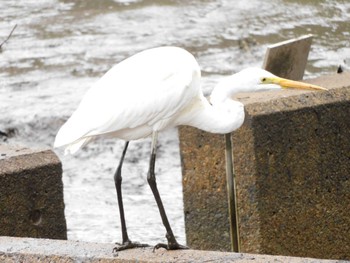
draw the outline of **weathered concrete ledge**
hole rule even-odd
[[[64,213],[63,189],[62,176],[62,169],[61,164],[57,156],[50,150],[34,150],[18,146],[0,145],[0,235],[23,237],[52,238],[61,239],[67,239],[65,214]]]
[[[350,72],[322,77],[308,81],[331,89],[324,92],[292,91],[270,92],[238,95],[239,99],[245,104],[247,114],[245,124],[238,130],[232,134],[234,163],[236,176],[241,252],[340,259],[350,259]],[[180,135],[180,150],[182,163],[186,233],[188,245],[196,249],[230,251],[230,244],[225,165],[225,145],[224,136],[211,134],[189,127],[181,127],[179,131]]]
[[[296,263],[324,263],[347,262],[345,261],[324,260],[318,259],[279,256],[246,254],[238,253],[193,250],[167,251],[162,249],[152,252],[152,248],[140,249],[132,249],[115,253],[112,252],[114,244],[93,243],[74,241],[56,240],[25,238],[0,237],[0,261],[8,263],[17,262],[48,262],[57,263],[80,262],[87,262],[92,263],[97,262],[101,263],[114,262],[142,262],[146,263],[161,262],[234,262],[242,263],[247,262],[273,262]]]

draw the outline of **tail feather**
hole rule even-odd
[[[77,129],[74,127],[79,127],[79,125],[72,125],[73,122],[72,122],[70,118],[60,129],[57,134],[55,140],[54,144],[54,148],[63,147],[65,147],[65,154],[73,154],[77,152],[77,151],[91,140],[91,137],[87,136],[86,137],[86,133],[81,132],[81,129]]]
[[[81,148],[88,143],[91,139],[91,137],[84,137],[86,138],[82,138],[74,142],[67,145],[66,145],[64,153],[66,154],[64,155],[70,154],[74,154]]]

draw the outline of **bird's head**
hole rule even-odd
[[[214,89],[211,95],[211,100],[219,102],[220,101],[225,100],[225,98],[232,98],[236,93],[247,92],[254,92],[272,90],[290,89],[313,90],[326,90],[328,89],[315,85],[298,81],[295,81],[279,77],[263,69],[259,68],[247,68],[237,73],[223,79]]]
[[[245,88],[246,86],[247,91],[257,91],[285,89],[290,89],[313,90],[326,90],[328,89],[315,85],[298,81],[295,81],[279,77],[263,69],[257,68],[248,68],[234,75],[235,76],[239,76],[240,82],[240,86],[246,82]]]

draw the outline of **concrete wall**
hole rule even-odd
[[[41,238],[67,239],[66,224],[64,213],[63,188],[62,179],[62,169],[60,161],[52,151],[48,150],[32,150],[20,147],[5,145],[0,145],[0,231],[0,236],[34,237]]]
[[[0,262],[12,263],[23,262],[40,262],[63,263],[74,262],[105,263],[120,262],[118,263],[129,262],[147,263],[164,262],[190,262],[194,263],[211,262],[218,262],[223,263],[227,262],[246,263],[260,263],[273,262],[296,263],[335,263],[336,261],[306,258],[301,258],[280,256],[260,255],[209,251],[183,250],[167,251],[163,249],[159,249],[153,252],[151,247],[125,250],[117,253],[113,253],[114,244],[93,243],[74,241],[55,240],[22,238],[0,237]]]
[[[255,94],[241,94],[239,99],[246,105],[247,119],[244,125],[232,135],[234,149],[233,151],[237,185],[241,251],[251,253],[259,253],[339,259],[350,258],[350,73],[317,78],[311,82],[331,89],[326,92],[308,92],[294,91],[270,92]],[[186,233],[188,245],[196,249],[221,250],[229,251],[230,245],[226,183],[224,145],[224,136],[209,134],[190,127],[181,127],[180,132],[180,148],[182,160]]]

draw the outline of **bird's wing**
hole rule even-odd
[[[56,138],[55,145],[56,147],[69,144],[82,138],[116,131],[124,129],[130,129],[145,125],[152,127],[159,122],[171,117],[188,104],[191,99],[198,93],[190,88],[193,84],[193,78],[198,79],[198,68],[191,66],[181,65],[177,63],[171,64],[165,60],[148,65],[129,59],[115,66],[102,77],[87,93],[81,102],[78,108],[67,122],[63,125]]]

